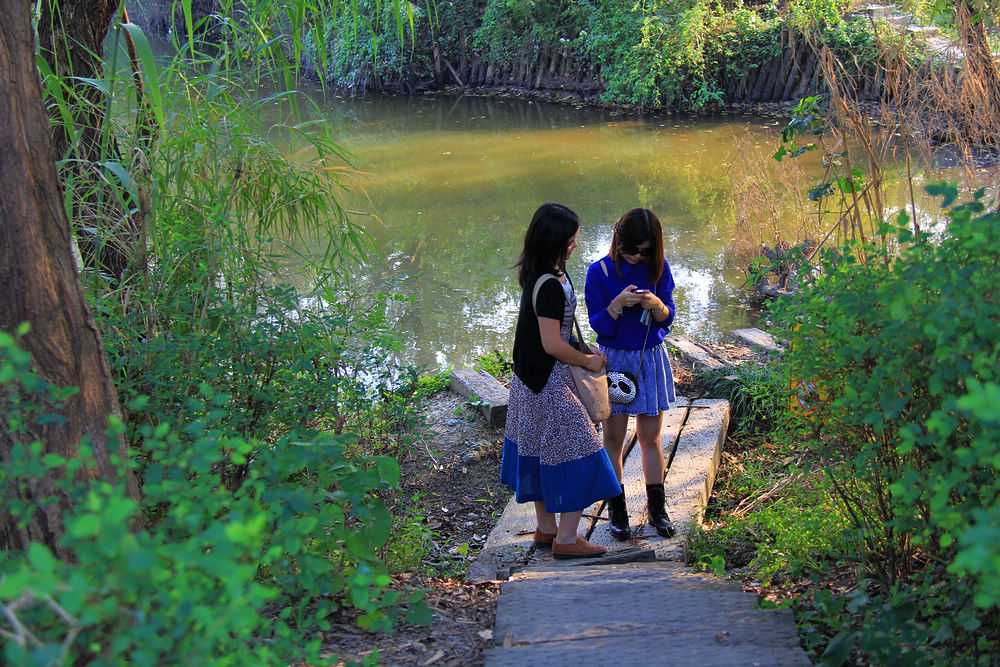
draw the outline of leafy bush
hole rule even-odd
[[[991,650],[997,649],[1000,582],[1000,496],[993,478],[1000,455],[1000,298],[995,278],[1000,252],[1000,212],[986,207],[982,189],[967,203],[957,204],[958,188],[947,183],[926,187],[929,193],[940,196],[950,222],[944,230],[914,234],[902,213],[897,226],[883,225],[880,235],[894,239],[893,244],[850,242],[836,251],[827,251],[800,298],[780,304],[773,310],[792,346],[786,362],[814,380],[819,390],[809,417],[831,457],[843,457],[848,466],[830,479],[865,540],[868,574],[877,578],[883,594],[897,590],[897,583],[913,574],[917,562],[940,563],[946,572],[945,589],[958,608],[973,604]],[[982,640],[955,632],[947,637],[952,650],[981,650]],[[948,618],[935,620],[934,632],[946,625],[955,630]]]
[[[322,70],[327,79],[341,86],[360,89],[380,88],[382,83],[398,83],[413,77],[429,76],[430,67],[429,52],[415,49],[416,30],[424,31],[434,27],[432,21],[416,3],[374,0],[359,0],[352,11],[335,13],[325,19],[322,42],[315,41],[308,44],[307,53],[318,70]]]
[[[493,352],[484,354],[477,358],[476,369],[487,373],[497,379],[502,381],[506,379],[509,380],[513,371],[513,365],[509,357],[498,350],[493,350]]]
[[[788,408],[789,394],[789,381],[782,366],[775,363],[748,363],[734,368],[723,368],[699,372],[696,379],[705,389],[710,397],[726,399],[730,404],[730,418],[735,431],[759,430],[769,426]]]
[[[522,0],[483,0],[454,4],[431,0],[415,5],[400,25],[388,3],[359,2],[360,18],[341,14],[325,24],[325,51],[311,44],[311,60],[325,64],[331,81],[351,88],[403,83],[410,78],[427,80],[447,67],[440,59],[474,57],[501,67],[524,62],[534,66],[545,51],[559,51],[573,60],[578,68],[597,70],[605,102],[650,106],[684,106],[698,109],[725,102],[723,86],[728,78],[765,64],[787,47],[788,35],[817,32],[840,53],[851,54],[850,61],[866,64],[875,59],[876,50],[866,20],[844,18],[850,4],[845,0],[813,0],[790,2],[724,3],[713,0],[647,0],[637,3],[618,3],[593,0],[572,0],[557,3]]]
[[[3,391],[3,413],[5,429],[16,437],[10,459],[0,471],[0,485],[29,484],[32,477],[50,471],[66,471],[60,490],[74,501],[61,544],[73,552],[74,562],[57,561],[45,546],[34,542],[25,553],[6,552],[0,556],[0,602],[4,607],[4,657],[9,664],[45,664],[75,662],[162,664],[201,662],[216,664],[283,663],[299,660],[320,661],[319,642],[310,631],[328,629],[327,615],[344,605],[358,609],[363,627],[387,629],[403,601],[399,593],[387,590],[388,571],[376,555],[388,538],[391,518],[374,492],[396,487],[399,467],[388,456],[349,461],[343,456],[350,437],[281,438],[269,445],[226,435],[218,421],[229,398],[201,384],[200,397],[185,400],[192,417],[173,428],[165,424],[143,426],[137,464],[142,481],[143,507],[137,507],[118,485],[75,478],[73,472],[87,466],[91,451],[82,443],[77,457],[65,460],[52,454],[39,461],[40,444],[29,439],[30,425],[46,419],[43,406],[59,397],[30,371],[28,357],[18,351],[10,335],[0,333]],[[232,465],[248,468],[242,483],[234,489],[222,476]],[[414,620],[424,618],[417,591],[406,600]],[[7,507],[16,516],[27,516],[35,507]],[[132,523],[141,515],[147,528],[132,533]],[[141,411],[143,401],[134,402],[131,409]]]

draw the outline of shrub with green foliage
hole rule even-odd
[[[976,611],[974,621],[958,623],[946,615],[934,618],[928,631],[946,654],[957,651],[998,651],[1000,590],[1000,493],[994,479],[1000,455],[1000,298],[996,279],[1000,250],[1000,212],[986,204],[982,189],[970,201],[958,204],[959,189],[949,183],[926,187],[931,194],[940,196],[950,222],[943,229],[914,233],[901,213],[897,226],[883,225],[880,236],[891,241],[850,242],[840,249],[824,251],[817,271],[810,273],[801,297],[778,304],[773,312],[791,346],[786,363],[818,386],[809,418],[829,457],[844,458],[847,468],[829,477],[865,540],[868,572],[878,580],[885,604],[898,605],[912,589],[901,585],[921,562],[939,579],[921,589],[931,598]],[[975,625],[980,635],[962,634]]]
[[[382,83],[395,84],[407,79],[433,79],[432,71],[447,72],[443,59],[473,58],[501,66],[525,62],[535,66],[539,57],[548,50],[563,53],[584,70],[596,70],[605,102],[650,106],[683,106],[697,109],[724,102],[726,80],[767,63],[788,47],[789,35],[818,32],[838,53],[851,54],[845,61],[862,68],[874,61],[877,52],[867,19],[847,16],[848,0],[801,0],[728,3],[717,0],[646,0],[622,3],[605,0],[570,0],[561,2],[525,0],[484,0],[462,3],[445,3],[435,0],[411,4],[412,12],[399,21],[389,2],[358,2],[363,18],[343,14],[327,24],[324,50],[312,45],[311,57],[317,62],[329,60],[330,79],[339,85],[368,87]],[[397,37],[405,33],[404,45]]]
[[[375,492],[396,487],[399,467],[391,457],[345,459],[349,436],[284,437],[267,444],[229,435],[230,429],[222,424],[230,398],[201,383],[197,397],[183,399],[190,417],[174,426],[145,424],[133,464],[142,481],[142,508],[127,498],[121,486],[73,480],[73,471],[87,465],[91,454],[84,442],[76,458],[38,457],[42,445],[31,440],[32,427],[48,418],[45,406],[60,397],[29,369],[29,359],[6,333],[0,333],[0,352],[4,426],[17,442],[0,474],[0,486],[30,483],[31,477],[53,470],[66,471],[62,489],[74,502],[62,542],[74,554],[74,562],[57,561],[46,547],[34,542],[25,553],[0,553],[0,602],[4,609],[4,657],[8,664],[118,663],[167,664],[198,662],[220,664],[318,662],[320,643],[309,630],[329,628],[328,615],[345,604],[358,610],[363,628],[386,629],[408,606],[410,620],[427,620],[418,590],[405,599],[388,589],[388,568],[376,555],[387,541],[392,519]],[[226,480],[223,472],[237,465],[248,468],[239,486]],[[15,517],[34,512],[35,506],[7,506]],[[147,528],[132,533],[133,521],[141,512]],[[132,412],[142,412],[145,400],[132,403]]]

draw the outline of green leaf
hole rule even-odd
[[[833,638],[828,644],[826,649],[821,656],[823,664],[840,666],[847,662],[857,641],[857,631],[842,631]]]
[[[41,572],[47,574],[51,574],[56,569],[57,561],[47,546],[37,542],[33,542],[29,545],[28,552],[28,560],[32,567]]]

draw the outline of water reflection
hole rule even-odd
[[[531,215],[540,202],[556,200],[574,209],[583,219],[578,248],[568,268],[581,296],[586,265],[607,253],[612,223],[627,208],[644,205],[657,213],[663,223],[666,252],[677,282],[675,331],[710,340],[720,340],[730,329],[755,324],[756,316],[740,288],[745,278],[735,249],[730,180],[737,160],[769,161],[778,144],[781,121],[741,115],[699,118],[650,116],[639,119],[619,118],[604,110],[486,98],[416,98],[330,99],[325,108],[326,123],[356,158],[355,166],[365,173],[350,180],[349,206],[374,213],[379,219],[364,223],[382,250],[385,259],[371,263],[363,277],[375,290],[388,279],[405,277],[404,290],[415,299],[396,305],[397,329],[410,344],[404,360],[429,367],[455,368],[473,364],[476,356],[496,349],[509,353],[520,292],[512,269]],[[804,157],[819,174],[819,154]]]

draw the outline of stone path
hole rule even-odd
[[[547,550],[536,550],[532,541],[535,520],[532,506],[511,501],[469,572],[469,580],[504,580],[498,604],[493,646],[486,651],[486,666],[530,666],[643,664],[664,665],[810,665],[798,642],[790,610],[756,610],[756,596],[742,592],[737,584],[694,572],[681,564],[684,542],[692,527],[700,522],[714,482],[729,419],[729,405],[725,400],[683,400],[680,407],[667,413],[661,440],[668,466],[665,482],[668,512],[679,533],[672,539],[662,539],[646,523],[645,491],[639,447],[628,449],[624,469],[627,504],[635,537],[627,542],[613,541],[608,532],[605,502],[586,509],[580,531],[589,539],[610,549],[606,557],[555,562]]]

